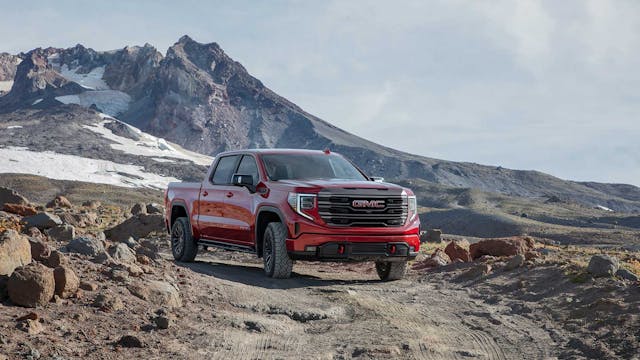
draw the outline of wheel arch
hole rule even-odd
[[[180,200],[175,200],[177,201],[172,202],[170,216],[168,225],[170,230],[178,217],[186,217],[190,227],[192,227],[191,221],[186,203]],[[193,234],[193,227],[191,230]]]
[[[255,233],[256,253],[258,257],[262,257],[263,253],[263,236],[269,223],[277,221],[282,223],[286,228],[285,218],[282,213],[277,207],[269,206],[263,206],[258,210],[255,225]]]

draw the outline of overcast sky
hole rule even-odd
[[[640,184],[640,1],[417,1],[413,2],[369,1],[180,1],[105,1],[102,5],[92,1],[21,2],[1,0],[0,51],[19,52],[42,46],[70,47],[78,43],[101,51],[149,42],[163,52],[184,33],[201,42],[216,42],[268,87],[315,115],[360,136],[400,150],[437,158],[543,171],[567,179]]]

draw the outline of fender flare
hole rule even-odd
[[[167,229],[170,234],[171,230],[171,226],[173,225],[171,220],[173,216],[173,209],[174,207],[178,207],[183,208],[185,212],[187,215],[187,219],[189,223],[189,224],[192,228],[192,234],[193,232],[193,226],[191,223],[190,215],[189,210],[186,204],[183,200],[175,200],[171,202],[171,207],[169,211],[169,216],[167,220]]]

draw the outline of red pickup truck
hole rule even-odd
[[[264,270],[267,276],[277,278],[289,278],[294,260],[337,261],[374,261],[381,280],[395,280],[404,277],[408,261],[415,258],[420,247],[419,235],[420,225],[415,197],[411,190],[367,176],[357,167],[339,154],[327,151],[272,149],[259,149],[225,152],[217,156],[202,183],[170,183],[165,194],[165,224],[170,235],[173,256],[178,261],[187,262],[194,261],[199,245],[249,252],[263,258]]]

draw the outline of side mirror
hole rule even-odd
[[[382,177],[370,177],[370,180],[376,182],[384,182],[384,178]]]
[[[234,186],[238,186],[245,187],[254,193],[255,189],[255,188],[253,184],[253,179],[252,175],[233,174],[232,179],[232,183]]]

